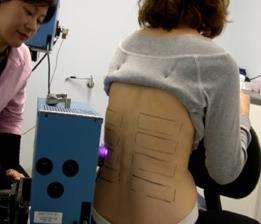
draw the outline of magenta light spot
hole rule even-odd
[[[99,148],[98,153],[99,157],[102,158],[106,158],[109,152],[107,148],[103,145],[102,144]]]

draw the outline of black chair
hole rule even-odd
[[[208,213],[213,213],[221,215],[223,217],[219,221],[223,221],[223,218],[227,220],[225,223],[233,223],[227,221],[234,215],[233,220],[241,220],[242,222],[238,221],[238,223],[260,223],[256,221],[245,216],[240,215],[230,212],[222,210],[222,204],[221,206],[220,195],[232,198],[239,199],[248,196],[255,188],[258,182],[260,176],[261,158],[261,154],[259,141],[255,131],[252,127],[251,130],[252,140],[247,150],[248,156],[246,163],[241,173],[237,179],[231,183],[224,185],[220,185],[213,180],[209,175],[205,166],[205,150],[202,141],[199,145],[199,148],[192,153],[189,164],[189,168],[198,187],[203,189],[207,212],[205,215]],[[209,223],[206,221],[209,218],[205,218],[205,223]],[[218,217],[216,220],[218,224]],[[211,222],[210,218],[209,222]]]

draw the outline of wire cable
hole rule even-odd
[[[250,81],[258,78],[261,77],[261,75],[258,75],[252,78],[249,78]]]
[[[22,133],[23,136],[27,134],[33,130],[34,130],[36,126],[34,124],[34,126],[30,128]]]
[[[51,71],[50,66],[50,56],[49,52],[47,52],[48,66],[48,96],[50,93],[50,84],[51,86],[50,79],[50,69]]]
[[[58,60],[60,51],[64,41],[64,40],[63,38],[60,44],[56,55],[55,64],[54,70],[51,77],[51,83],[49,84],[51,84],[55,75],[58,64]]]
[[[37,63],[33,68],[32,71],[34,71],[41,63],[45,58],[49,52],[49,50],[48,50]],[[53,41],[53,45],[55,45],[56,41],[57,43],[58,38],[57,38]],[[48,46],[48,49],[50,49],[50,46]]]
[[[34,67],[33,66],[32,72],[38,67],[45,58],[47,55],[47,54],[46,52]]]

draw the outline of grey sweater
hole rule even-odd
[[[196,148],[200,140],[204,138],[204,145],[206,149],[206,166],[211,177],[220,184],[225,184],[231,182],[238,177],[244,165],[247,158],[247,154],[246,149],[251,139],[250,130],[250,122],[247,116],[240,116],[239,99],[239,80],[238,67],[228,52],[218,46],[210,39],[199,36],[189,35],[185,35],[173,37],[161,37],[145,35],[138,31],[128,37],[118,48],[111,64],[108,74],[104,80],[105,90],[108,94],[112,82],[120,82],[154,87],[166,90],[174,94],[184,105],[190,114],[196,133],[194,141],[194,148]]]

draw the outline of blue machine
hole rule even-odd
[[[33,162],[32,182],[31,191],[31,201],[30,224],[42,223],[65,224],[87,224],[91,223],[91,208],[93,200],[99,142],[102,119],[95,111],[86,104],[78,102],[72,102],[70,108],[66,108],[60,103],[55,106],[50,106],[46,105],[46,99],[38,99],[37,122],[35,141],[35,148]]]
[[[59,6],[59,0],[58,3],[56,11],[50,21],[41,25],[37,33],[31,38],[26,42],[26,44],[31,50],[40,51],[46,52],[51,50],[53,46],[54,42],[54,40],[53,40],[56,35],[57,27],[57,18]]]

